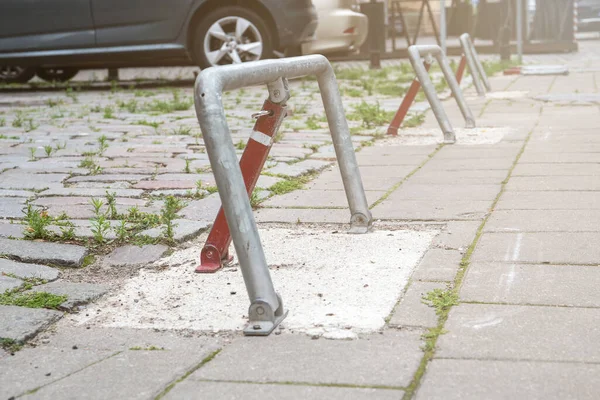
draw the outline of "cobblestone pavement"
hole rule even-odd
[[[0,219],[0,291],[6,290],[3,301],[24,301],[0,307],[0,332],[5,350],[0,350],[0,393],[6,398],[117,398],[366,398],[469,399],[492,398],[597,398],[598,316],[594,282],[598,269],[597,138],[600,69],[595,68],[600,42],[582,42],[581,54],[535,56],[525,61],[569,64],[570,76],[496,76],[491,80],[495,91],[482,100],[467,90],[468,101],[478,121],[477,137],[461,131],[457,145],[438,146],[441,135],[431,113],[410,119],[419,128],[405,128],[395,140],[379,137],[391,115],[363,106],[379,103],[383,110],[394,110],[400,100],[386,92],[388,86],[411,83],[396,72],[385,78],[350,71],[339,75],[355,146],[372,213],[379,224],[396,224],[400,230],[433,227],[441,231],[415,270],[407,288],[398,287],[400,300],[379,332],[345,342],[282,332],[265,339],[245,338],[233,332],[159,331],[76,324],[61,316],[103,312],[86,303],[118,288],[141,268],[160,270],[154,262],[178,247],[198,246],[219,205],[201,136],[190,101],[192,89],[172,89],[11,93],[0,96]],[[253,202],[261,204],[255,215],[259,223],[347,223],[344,195],[314,81],[292,82],[291,115],[273,148]],[[259,109],[266,90],[255,88],[226,94],[225,105],[237,150],[241,155],[252,121],[249,115]],[[452,121],[461,121],[460,112],[452,100],[444,103]],[[169,234],[164,224],[174,219],[169,210],[176,210],[175,231]],[[18,352],[19,342],[35,338]]]

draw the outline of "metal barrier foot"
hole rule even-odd
[[[279,306],[274,312],[270,305],[266,302],[260,300],[256,300],[249,306],[249,322],[243,331],[244,335],[249,336],[267,336],[286,318],[288,311],[283,308],[283,304],[281,296],[277,293],[276,294]]]
[[[370,229],[372,225],[372,216],[370,212],[368,216],[361,213],[356,213],[352,215],[350,223],[350,228],[348,233],[353,234],[363,234],[367,233]]]

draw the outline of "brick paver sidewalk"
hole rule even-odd
[[[265,338],[244,338],[239,333],[211,334],[189,331],[163,331],[77,326],[62,323],[37,337],[34,344],[12,354],[0,350],[0,394],[6,398],[58,399],[105,398],[150,399],[154,398],[369,399],[481,399],[488,398],[565,399],[596,399],[599,388],[600,299],[596,289],[600,274],[600,183],[599,92],[598,42],[586,42],[581,54],[560,57],[573,70],[569,76],[498,76],[491,79],[494,92],[484,100],[476,97],[469,89],[469,104],[477,118],[479,136],[491,138],[488,142],[473,140],[471,144],[440,145],[406,145],[411,134],[440,133],[430,112],[421,128],[403,130],[400,139],[378,141],[356,153],[377,227],[395,226],[399,229],[434,229],[440,231],[413,273],[401,299],[381,330],[352,340],[331,340],[284,332]],[[327,169],[303,189],[268,199],[256,213],[259,223],[348,223],[338,169]],[[450,101],[444,103],[454,124],[461,120],[458,108]],[[494,127],[504,135],[494,137]]]

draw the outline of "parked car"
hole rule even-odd
[[[319,20],[319,24],[316,31],[316,40],[307,42],[302,45],[302,54],[309,54],[319,53],[320,54],[347,53],[355,51],[363,44],[366,39],[368,31],[368,19],[365,15],[355,11],[358,7],[358,0],[312,0],[317,10]]]
[[[584,31],[600,31],[600,0],[579,0],[577,4],[578,4],[578,30],[583,32]]]
[[[83,68],[108,68],[177,65],[197,65],[204,67],[257,60],[272,57],[275,51],[283,52],[288,48],[296,48],[313,39],[317,24],[317,13],[310,0],[36,0],[0,0],[0,82],[26,82],[36,74],[44,80],[67,81]]]

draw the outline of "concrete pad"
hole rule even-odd
[[[484,231],[489,232],[596,232],[600,231],[600,210],[514,210],[510,211],[504,210],[495,210],[486,223]]]
[[[37,333],[62,316],[62,312],[52,310],[0,305],[0,338],[6,338],[21,342],[28,340],[37,334]]]
[[[570,266],[518,264],[506,263],[473,263],[468,270],[460,292],[461,300],[466,301],[520,304],[531,304],[565,306],[582,307],[600,307],[600,300],[597,295],[597,283],[600,277],[600,268],[596,266]]]
[[[70,347],[66,349],[61,349],[45,346],[33,348],[25,348],[11,356],[0,360],[0,369],[2,373],[0,377],[0,396],[5,399],[17,397],[27,392],[47,385],[66,377],[114,354],[114,352],[106,351],[98,351],[74,350]]]
[[[291,311],[282,324],[290,330],[317,335],[355,337],[358,333],[375,331],[384,327],[384,320],[392,310],[401,295],[410,275],[435,235],[436,231],[375,231],[365,235],[353,235],[343,232],[296,227],[291,229],[263,228],[259,230],[275,289],[281,294],[285,307]],[[86,315],[75,316],[77,323],[90,323],[97,326],[143,328],[205,330],[213,331],[238,330],[247,323],[246,314],[249,304],[242,276],[237,265],[215,274],[195,274],[200,247],[193,247],[175,253],[161,262],[168,268],[159,270],[141,270],[139,275],[126,282],[122,289],[100,300],[94,310],[88,310]],[[377,252],[363,251],[369,248],[378,248]]]
[[[527,361],[471,360],[434,359],[429,365],[416,395],[416,400],[444,400],[519,399],[539,400],[556,399],[573,400],[596,399],[600,388],[600,381],[596,378],[600,372],[600,366],[596,364],[572,363],[558,363]]]
[[[27,399],[72,399],[79,398],[85,392],[88,399],[107,399],[112,398],[143,399],[154,398],[158,395],[172,382],[197,366],[211,352],[204,348],[191,348],[184,351],[146,351],[142,350],[122,352],[49,385],[42,388],[35,393],[22,398]]]
[[[460,251],[435,248],[428,250],[423,259],[418,266],[413,275],[413,279],[424,281],[453,281],[459,268],[463,255]]]
[[[472,261],[492,261],[567,264],[597,264],[600,259],[600,247],[596,245],[600,240],[600,233],[590,232],[573,233],[569,232],[542,232],[540,233],[484,233],[472,257]]]
[[[409,173],[413,171],[416,166],[361,166],[360,171],[364,189],[368,191],[379,190],[387,191],[394,185],[403,180]],[[334,169],[323,173],[316,179],[306,185],[306,189],[339,190],[344,190],[342,179],[338,169]]]
[[[433,220],[482,220],[488,212],[491,205],[491,201],[473,201],[469,200],[461,201],[442,201],[434,199],[426,200],[393,200],[390,197],[372,209],[372,214],[375,219],[390,220],[422,220],[426,221]]]
[[[425,165],[424,169],[428,171],[433,170],[455,171],[462,170],[504,170],[508,172],[514,162],[514,158],[497,158],[487,159],[483,158],[475,159],[438,159],[435,157]]]
[[[439,337],[436,357],[445,358],[504,359],[520,360],[588,362],[598,363],[600,359],[600,349],[596,344],[600,339],[600,309],[534,306],[497,305],[477,304],[462,304],[453,308],[445,325],[447,333]]]
[[[538,153],[526,151],[519,160],[519,163],[559,163],[598,163],[600,159],[600,154],[596,153],[586,153],[582,152],[566,153],[559,152],[553,153]]]
[[[600,197],[597,192],[573,191],[525,191],[521,192],[511,191],[503,193],[494,210],[497,210],[574,210],[583,210],[600,209]]]
[[[511,178],[505,187],[507,191],[589,191],[600,191],[600,180],[595,176],[557,176],[535,177],[521,177],[517,176]],[[600,153],[598,156],[600,161]]]
[[[348,208],[348,201],[346,197],[346,193],[342,190],[297,190],[289,193],[274,197],[260,204],[265,207],[276,207],[281,208],[292,207],[303,207],[305,208],[316,207],[333,208],[331,207]],[[386,191],[366,191],[365,193],[369,204],[372,204],[384,195]]]
[[[383,334],[371,335],[364,339],[350,341],[312,340],[308,337],[293,335],[272,336],[256,342],[253,338],[239,338],[229,345],[210,362],[189,376],[190,380],[224,380],[262,382],[290,382],[322,384],[372,385],[396,387],[407,387],[422,358],[420,330],[409,331],[386,330]]]
[[[402,397],[403,392],[398,390],[382,389],[350,388],[279,384],[260,384],[244,383],[197,381],[187,379],[174,387],[163,399],[167,400],[186,399],[196,398],[201,393],[203,397],[225,400],[230,400],[246,398],[250,399],[275,400],[318,399],[343,400],[349,399],[364,400],[380,399],[385,400],[396,400]]]
[[[435,289],[447,289],[446,283],[413,281],[408,288],[402,299],[395,309],[389,322],[389,326],[394,327],[407,327],[411,326],[422,327],[433,327],[437,325],[438,319],[434,309],[423,302],[423,297]]]

